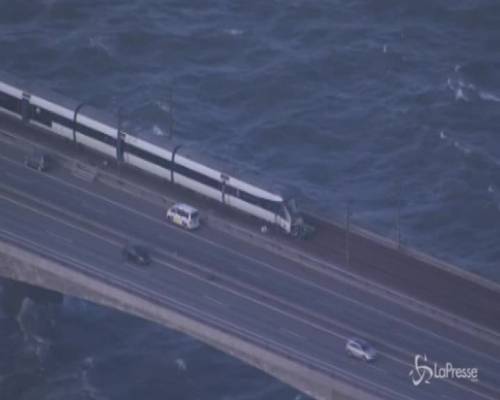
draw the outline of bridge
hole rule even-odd
[[[409,399],[499,400],[500,393],[500,286],[357,227],[344,228],[343,224],[307,216],[317,228],[316,237],[306,241],[293,241],[272,232],[262,233],[255,221],[191,193],[103,158],[6,116],[0,116],[0,276],[53,290],[117,309],[183,332],[260,369],[316,399],[354,400]],[[429,384],[413,385],[410,375],[416,354],[426,355],[430,363],[478,369],[478,379],[475,383],[465,379],[432,379]],[[167,224],[164,217],[166,208],[179,199],[195,205],[203,212],[203,227],[192,233]],[[379,351],[379,358],[372,364],[349,359],[344,350],[346,339],[354,335],[368,339]],[[144,269],[129,265],[121,258],[121,249],[127,242],[144,243],[151,249],[153,264]],[[24,167],[23,159],[34,147],[50,154],[54,167],[47,175]]]

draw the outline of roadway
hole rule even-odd
[[[266,236],[271,239],[272,244],[295,249],[322,261],[330,270],[334,264],[338,273],[362,278],[366,282],[377,285],[400,295],[404,301],[416,301],[421,305],[429,305],[433,312],[439,311],[444,318],[458,318],[474,329],[489,331],[500,340],[500,285],[494,285],[474,274],[466,273],[459,268],[447,265],[439,260],[435,260],[404,245],[398,246],[384,238],[375,237],[369,232],[361,232],[352,226],[349,237],[350,261],[346,260],[346,239],[345,224],[337,221],[319,219],[307,213],[306,219],[317,228],[313,240],[299,241],[292,241],[270,230]],[[213,202],[209,202],[189,192],[163,182],[126,166],[120,169],[112,162],[105,168],[113,174],[126,177],[127,181],[172,198],[182,193],[182,197],[204,209],[210,209],[210,213],[230,220],[252,231],[258,230],[257,221]],[[53,136],[40,135],[39,131],[7,116],[0,114],[0,132],[5,131],[30,142],[44,145],[68,158],[83,160],[90,164],[100,166],[103,158],[91,153],[76,150],[72,143]]]
[[[352,384],[383,395],[386,399],[484,399],[497,400],[500,396],[500,345],[475,336],[418,312],[384,293],[377,293],[324,268],[296,262],[232,236],[209,223],[193,234],[170,225],[164,219],[165,209],[144,199],[132,196],[98,182],[90,183],[75,178],[68,170],[57,167],[47,175],[26,168],[21,164],[25,154],[16,146],[0,141],[0,233],[32,247],[63,258],[69,264],[87,265],[89,275],[95,267],[112,278],[126,283],[131,291],[147,291],[165,305],[252,342],[262,345],[328,374],[333,374]],[[413,386],[408,375],[416,353],[425,354],[432,360],[440,363],[451,362],[458,367],[479,367],[479,383],[454,380],[435,380],[429,385]],[[380,359],[370,365],[348,358],[344,352],[345,339],[351,336],[360,336],[370,340],[380,352]],[[145,243],[151,250],[154,264],[144,269],[127,264],[121,257],[121,249],[127,241]]]

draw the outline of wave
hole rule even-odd
[[[107,400],[107,397],[102,394],[101,391],[92,384],[89,377],[89,372],[94,366],[94,361],[93,357],[86,357],[83,361],[80,373],[81,382],[82,388],[82,392],[86,394],[87,398],[91,400]]]
[[[500,97],[496,95],[489,92],[481,91],[479,93],[479,97],[483,100],[489,101],[500,102]]]
[[[491,85],[493,88],[499,79],[496,78],[484,79],[483,74],[488,73],[483,69],[487,68],[483,65],[479,66],[475,65],[467,65],[463,66],[457,63],[454,68],[453,76],[447,79],[447,87],[454,92],[456,100],[468,101],[473,100],[479,100],[500,102],[500,97],[491,91]],[[487,71],[491,70],[490,65],[488,65]]]
[[[476,95],[477,89],[475,85],[471,83],[466,82],[460,78],[448,78],[447,83],[447,87],[454,92],[455,96],[455,100],[459,100],[469,102]]]
[[[157,125],[153,125],[152,131],[154,135],[159,136],[165,136],[168,134]]]
[[[187,365],[186,361],[182,358],[177,358],[175,361],[175,363],[177,367],[180,371],[186,371],[187,369]]]
[[[90,48],[99,50],[105,53],[107,56],[112,57],[112,54],[111,47],[105,43],[105,39],[101,36],[93,36],[88,39],[88,44]]]
[[[159,108],[159,109],[168,114],[172,113],[171,112],[171,107],[170,103],[158,100],[153,103]]]
[[[449,78],[447,81],[447,87],[454,92],[455,96],[455,100],[463,101],[468,102],[472,100],[482,100],[487,101],[500,102],[500,96],[497,95],[489,91],[483,90],[478,88],[475,84],[464,81],[461,79],[457,79]]]
[[[241,29],[229,28],[231,29],[224,29],[223,32],[232,36],[239,36],[245,33],[245,31]]]

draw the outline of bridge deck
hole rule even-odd
[[[471,274],[464,273],[457,267],[449,266],[441,267],[439,260],[424,259],[425,255],[404,248],[398,249],[394,242],[385,243],[367,236],[362,233],[351,230],[349,241],[350,253],[349,265],[347,264],[345,250],[346,232],[343,224],[333,221],[320,220],[314,216],[306,214],[306,219],[316,227],[316,234],[312,239],[304,241],[291,240],[276,232],[270,232],[265,237],[281,248],[293,248],[353,273],[412,298],[433,306],[452,315],[472,322],[495,332],[500,332],[500,285],[486,285]],[[203,209],[209,209],[210,213],[223,219],[227,219],[253,233],[256,238],[265,236],[259,234],[258,220],[227,209],[213,201],[204,199],[197,195],[128,167],[118,168],[113,161],[104,168],[108,174],[121,176],[129,181],[168,197],[176,197],[176,193],[181,192],[184,200],[198,205]],[[77,151],[72,144],[53,136],[44,135],[43,139],[32,127],[25,126],[9,117],[0,114],[0,129],[42,145],[47,145],[73,159],[81,159],[92,165],[102,166],[102,156],[85,151]]]
[[[339,226],[316,220],[319,235],[310,241],[292,241],[275,233],[260,235],[257,221],[201,197],[128,168],[119,169],[113,162],[104,167],[102,156],[77,149],[70,143],[40,133],[15,121],[1,118],[0,129],[8,135],[0,136],[0,232],[65,260],[69,266],[53,276],[68,293],[79,293],[64,280],[79,268],[95,281],[87,286],[99,297],[97,288],[106,283],[102,296],[119,289],[123,297],[143,298],[151,299],[165,311],[175,310],[185,316],[204,315],[202,323],[274,354],[284,355],[295,363],[387,399],[409,399],[428,400],[439,398],[495,400],[499,398],[500,346],[498,331],[478,329],[466,322],[448,318],[446,310],[430,312],[430,306],[446,307],[438,293],[455,299],[466,309],[450,309],[465,318],[473,309],[482,310],[481,296],[487,297],[488,307],[481,315],[490,330],[495,330],[498,301],[494,289],[429,265],[420,266],[418,261],[360,235],[351,237],[351,263],[347,266],[343,257],[345,235]],[[424,354],[441,363],[450,362],[460,367],[477,367],[481,370],[478,384],[448,380],[414,388],[408,376],[416,353]],[[200,208],[205,219],[203,228],[193,234],[166,224],[164,217],[165,208],[173,199],[191,202]],[[365,336],[375,344],[381,355],[379,362],[365,366],[345,356],[344,348],[346,337]],[[121,246],[130,239],[146,242],[152,248],[153,264],[147,271],[127,266],[120,256]],[[25,141],[49,146],[57,163],[49,174],[40,174],[22,166],[23,157],[32,145]],[[72,173],[75,162],[92,165],[93,180]],[[42,284],[34,262],[26,276]],[[183,330],[212,344],[203,334],[203,325],[195,330]],[[429,307],[408,299],[408,295],[429,303]],[[460,290],[472,290],[472,295],[463,300]],[[154,319],[154,314],[136,311],[138,315]],[[427,272],[410,275],[413,267]],[[167,318],[163,323],[175,325]],[[118,297],[115,302],[124,305]]]

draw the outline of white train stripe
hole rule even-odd
[[[290,233],[292,222],[288,213],[283,212],[284,202],[282,196],[272,193],[199,163],[176,152],[174,172],[174,182],[182,186],[258,218],[268,223],[277,225]],[[173,153],[169,150],[128,134],[124,132],[124,162],[166,180],[170,182],[172,174],[171,167]],[[85,114],[84,109],[77,117],[77,123],[82,126],[76,133],[76,142],[116,159],[117,128],[111,124],[102,122]],[[44,124],[32,119],[28,122],[32,125],[43,128],[69,140],[73,140],[73,130],[72,126],[75,113],[72,107],[68,108],[36,95],[30,95],[29,102],[32,106],[39,107],[47,111],[43,116]],[[0,92],[19,99],[23,98],[24,91],[4,82],[0,82]],[[21,111],[16,113],[1,107],[0,111],[19,118]],[[223,178],[226,186],[223,199],[222,193]],[[67,120],[67,126],[60,118]]]

